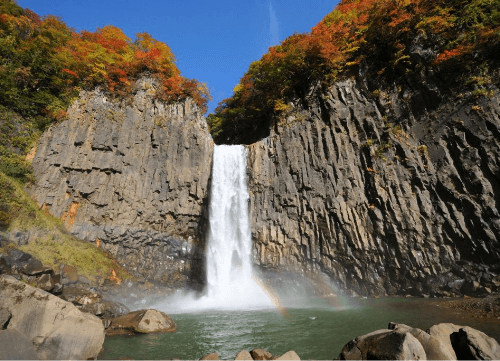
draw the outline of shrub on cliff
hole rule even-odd
[[[478,69],[488,69],[493,62],[497,62],[500,52],[500,2],[493,0],[344,0],[307,34],[295,34],[273,47],[259,60],[253,63],[235,88],[233,96],[221,102],[215,112],[207,118],[216,143],[251,143],[268,133],[272,118],[287,112],[290,99],[304,96],[305,91],[314,83],[319,81],[327,84],[340,78],[358,73],[361,68],[364,75],[388,84],[395,81],[401,83],[403,78],[418,73],[425,69],[431,69],[445,80],[462,81],[466,78],[473,78]]]
[[[205,108],[209,98],[208,89],[199,82],[182,77],[175,63],[175,58],[170,49],[165,43],[156,40],[146,33],[137,34],[136,39],[131,41],[119,28],[109,25],[92,32],[86,31],[76,32],[70,28],[59,18],[52,16],[41,17],[29,10],[19,7],[14,0],[0,0],[0,124],[3,134],[0,138],[0,155],[2,159],[2,171],[25,180],[29,172],[24,171],[21,159],[15,155],[26,154],[41,132],[50,124],[64,119],[71,100],[76,97],[81,89],[93,89],[97,86],[113,95],[125,96],[131,92],[133,83],[145,73],[155,78],[160,86],[156,96],[167,102],[181,101],[190,96],[201,108]],[[13,137],[17,137],[23,144],[17,144]],[[11,164],[6,170],[6,164]]]

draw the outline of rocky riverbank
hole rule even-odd
[[[118,284],[114,279],[99,285],[82,276],[78,276],[78,270],[69,266],[62,266],[57,270],[45,265],[38,259],[27,253],[15,248],[5,247],[5,253],[0,252],[0,359],[95,359],[101,350],[106,334],[129,334],[159,332],[175,332],[176,326],[174,322],[167,314],[154,310],[142,310],[131,312],[128,307],[120,303],[103,297],[102,292],[118,297],[122,294],[127,294],[128,299],[135,299],[131,288],[140,292],[142,298],[154,295],[154,285],[135,282],[128,280],[126,284]]]
[[[1,274],[0,279],[0,359],[35,359],[96,358],[101,350],[105,336],[120,334],[132,335],[153,332],[175,332],[177,327],[173,319],[164,313],[153,310],[140,310],[132,312],[122,304],[104,299],[100,293],[78,284],[68,284],[66,275],[63,282],[56,283],[47,292],[30,284],[43,286],[47,284],[42,277],[57,280],[61,277],[30,255],[17,250],[0,257],[1,270],[12,275]],[[388,329],[374,331],[356,338],[346,344],[338,357],[342,359],[368,359],[373,358],[406,359],[494,359],[500,357],[500,347],[496,341],[482,332],[469,327],[450,324],[438,324],[425,331],[402,324],[390,323]],[[499,296],[491,296],[484,299],[441,300],[433,302],[467,312],[472,309],[494,318]],[[281,355],[275,355],[263,349],[258,348],[248,351],[242,350],[235,355],[235,360],[300,360],[300,355],[291,350]],[[202,360],[219,360],[217,352],[202,356]],[[333,354],[340,351],[332,350]]]
[[[493,318],[500,319],[500,295],[493,295],[483,298],[473,298],[467,297],[462,299],[446,301],[440,301],[435,303],[441,306],[448,307],[457,310],[466,312],[473,315],[473,317],[480,318]]]

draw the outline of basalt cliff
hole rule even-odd
[[[145,78],[137,83],[134,93],[126,99],[111,99],[99,91],[85,92],[69,108],[67,120],[50,128],[41,138],[33,162],[36,184],[30,191],[41,207],[65,221],[65,226],[71,233],[84,240],[96,243],[132,272],[149,280],[174,287],[189,286],[199,289],[204,282],[204,241],[207,201],[213,146],[206,122],[199,108],[190,99],[169,106],[154,97],[156,86],[152,80]]]
[[[498,209],[500,198],[500,96],[497,88],[490,96],[477,97],[470,94],[450,94],[441,84],[428,80],[415,87],[406,84],[403,91],[377,91],[369,82],[359,78],[339,82],[326,89],[320,86],[312,87],[306,96],[293,102],[287,115],[276,121],[268,137],[248,146],[249,185],[251,196],[251,219],[255,260],[265,269],[319,270],[327,274],[343,289],[355,295],[416,295],[445,296],[465,294],[485,295],[500,288],[500,220]]]
[[[498,209],[500,183],[500,108],[498,91],[486,98],[463,94],[452,99],[433,84],[404,93],[374,92],[363,81],[350,79],[328,87],[312,87],[306,97],[296,100],[286,116],[276,120],[268,137],[248,146],[248,175],[254,262],[264,270],[325,273],[343,290],[352,295],[418,295],[443,296],[464,294],[481,295],[499,290],[500,224]],[[204,285],[204,252],[213,144],[204,119],[197,107],[189,101],[168,106],[151,96],[152,83],[144,79],[128,101],[111,100],[99,92],[84,92],[69,110],[69,119],[51,128],[42,137],[33,162],[37,183],[30,191],[41,206],[57,217],[63,218],[68,229],[79,238],[97,243],[133,272],[155,282],[176,287],[189,286],[199,288]]]

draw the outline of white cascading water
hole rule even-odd
[[[246,176],[246,150],[244,146],[238,145],[221,145],[214,148],[211,193],[209,215],[210,226],[206,258],[207,266],[207,295],[203,302],[217,308],[248,308],[272,306],[272,302],[262,288],[257,284],[252,276],[251,246],[251,236],[248,207],[249,195]]]
[[[270,290],[264,291],[264,286],[252,273],[251,248],[252,250],[248,208],[249,195],[246,176],[246,148],[240,145],[215,145],[214,149],[209,214],[209,232],[206,253],[207,286],[206,295],[200,298],[181,292],[172,298],[165,300],[157,308],[169,313],[219,309],[233,309],[244,310],[274,307],[276,298]]]

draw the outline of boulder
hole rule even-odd
[[[31,254],[13,248],[7,250],[8,256],[0,254],[0,274],[12,274],[15,278],[23,280],[30,284],[35,285],[43,290],[55,294],[60,294],[62,287],[60,283],[60,275],[56,275],[51,267],[43,265],[41,261],[33,257]]]
[[[251,349],[250,353],[253,359],[256,360],[272,360],[274,357],[270,352],[264,349],[260,348],[256,348],[252,350]]]
[[[40,359],[35,350],[33,342],[26,336],[20,332],[13,329],[7,330],[0,330],[0,360],[36,360]]]
[[[13,268],[17,273],[23,274],[27,276],[40,276],[44,274],[52,274],[54,273],[51,267],[43,265],[41,261],[33,257],[31,254],[13,248],[6,250],[11,260]]]
[[[338,358],[346,360],[390,359],[395,360],[426,360],[426,354],[424,349],[420,343],[411,333],[398,330],[378,330],[365,335],[360,336],[346,344]]]
[[[53,272],[51,268],[47,266],[43,266],[42,262],[41,261],[37,259],[32,257],[26,262],[25,262],[19,270],[22,273],[29,276],[35,276],[47,273]]]
[[[218,353],[210,353],[205,355],[201,358],[198,360],[219,360],[219,356]]]
[[[108,335],[123,334],[148,333],[161,332],[176,332],[176,324],[170,316],[160,311],[149,309],[141,310],[131,312],[125,315],[113,319],[110,326],[106,331]]]
[[[291,350],[285,353],[281,356],[277,358],[274,359],[276,360],[300,360],[300,358],[295,351]]]
[[[451,343],[450,336],[453,333],[459,331],[460,327],[451,323],[439,323],[441,324],[434,325],[426,331],[429,335],[439,340],[450,353],[450,354],[455,355],[454,359],[457,359],[454,349]]]
[[[451,343],[456,353],[457,359],[462,360],[500,360],[500,346],[496,340],[477,330],[470,327],[462,327],[457,332],[453,332],[450,336]]]
[[[104,300],[100,294],[83,288],[72,286],[66,286],[60,296],[63,299],[74,304],[78,308],[82,311],[90,313],[104,319],[114,318],[125,315],[130,312],[130,309],[121,303],[116,301]]]
[[[56,281],[52,274],[48,273],[44,274],[42,274],[36,281],[36,283],[37,287],[48,292],[52,291],[57,282]]]
[[[389,325],[389,329],[402,331],[403,332],[408,332],[418,340],[424,349],[426,354],[426,358],[430,360],[451,360],[456,359],[455,353],[451,350],[444,344],[438,339],[430,335],[422,330],[417,328],[413,328],[404,324],[390,323]]]
[[[107,300],[103,300],[100,302],[86,305],[79,307],[80,311],[91,313],[97,316],[102,319],[109,319],[119,317],[127,314],[131,311],[128,307],[119,302]]]
[[[104,328],[100,319],[93,315],[79,311],[74,305],[44,291],[21,282],[10,276],[2,275],[0,279],[0,304],[12,314],[6,330],[16,330],[32,341],[39,358],[44,359],[89,359],[96,358],[102,347],[104,340]]]
[[[7,252],[10,257],[12,261],[13,266],[14,266],[18,269],[22,268],[25,265],[32,259],[32,255],[21,251],[16,249],[11,248],[7,250]]]
[[[236,354],[234,360],[253,360],[252,356],[251,356],[250,352],[244,349],[240,351]]]
[[[102,300],[101,296],[97,292],[93,292],[82,288],[71,286],[65,286],[60,297],[65,300],[72,303],[77,306],[82,306],[97,303]]]

